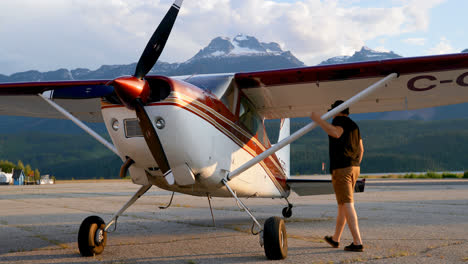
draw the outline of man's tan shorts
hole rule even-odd
[[[337,203],[340,204],[349,203],[353,203],[354,201],[353,197],[355,185],[360,173],[360,166],[353,166],[351,167],[342,168],[338,169],[334,169],[332,173],[332,182],[336,197]]]

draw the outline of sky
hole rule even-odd
[[[380,51],[392,51],[405,57],[452,53],[456,53],[468,48],[468,36],[465,32],[468,1],[462,0],[267,0],[185,0],[168,42],[160,60],[168,62],[182,62],[188,60],[217,36],[233,37],[240,33],[257,37],[262,42],[278,42],[284,50],[289,50],[307,65],[314,65],[333,56],[351,55],[363,46]],[[0,74],[9,75],[16,72],[31,70],[48,71],[63,68],[69,69],[84,68],[95,70],[101,65],[128,64],[138,60],[148,40],[173,2],[169,0],[16,0],[0,2]]]

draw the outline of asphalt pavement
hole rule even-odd
[[[206,197],[195,197],[184,195],[175,195],[172,207],[164,210],[158,209],[169,201],[171,193],[154,187],[138,201],[119,219],[116,231],[108,235],[107,247],[102,255],[86,258],[80,256],[77,247],[77,233],[82,220],[90,215],[99,215],[107,222],[140,187],[129,182],[121,181],[71,182],[61,184],[37,186],[0,186],[0,263],[182,263],[186,264],[203,263],[273,263],[266,259],[258,237],[250,234],[252,222],[245,212],[241,211],[232,198],[213,198],[212,202],[215,221],[214,227]],[[356,195],[356,207],[365,248],[363,253],[345,252],[342,247],[352,242],[349,230],[345,229],[340,248],[331,248],[321,238],[334,232],[336,203],[333,195],[325,195],[302,197],[292,194],[289,200],[294,204],[293,215],[286,223],[289,249],[288,258],[277,263],[468,263],[468,180],[379,180],[369,179],[365,192]],[[282,199],[242,199],[262,223],[270,216],[281,216],[281,210],[286,205]]]

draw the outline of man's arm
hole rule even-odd
[[[335,126],[331,124],[326,121],[322,120],[320,115],[314,112],[312,112],[310,118],[315,122],[330,136],[336,138],[340,138],[344,131],[342,127],[340,126]]]
[[[360,150],[359,163],[361,163],[363,156],[364,151],[363,142],[361,138],[360,140]]]

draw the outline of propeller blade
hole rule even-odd
[[[170,170],[170,166],[159,138],[155,129],[146,111],[145,111],[143,102],[139,99],[136,99],[135,108],[136,114],[138,118],[138,121],[146,142],[151,152],[154,159],[157,163],[160,169],[165,176]]]
[[[137,65],[134,76],[141,79],[150,71],[157,61],[162,52],[170,34],[173,26],[177,17],[179,10],[183,0],[175,0],[175,1],[152,36],[145,49]]]

